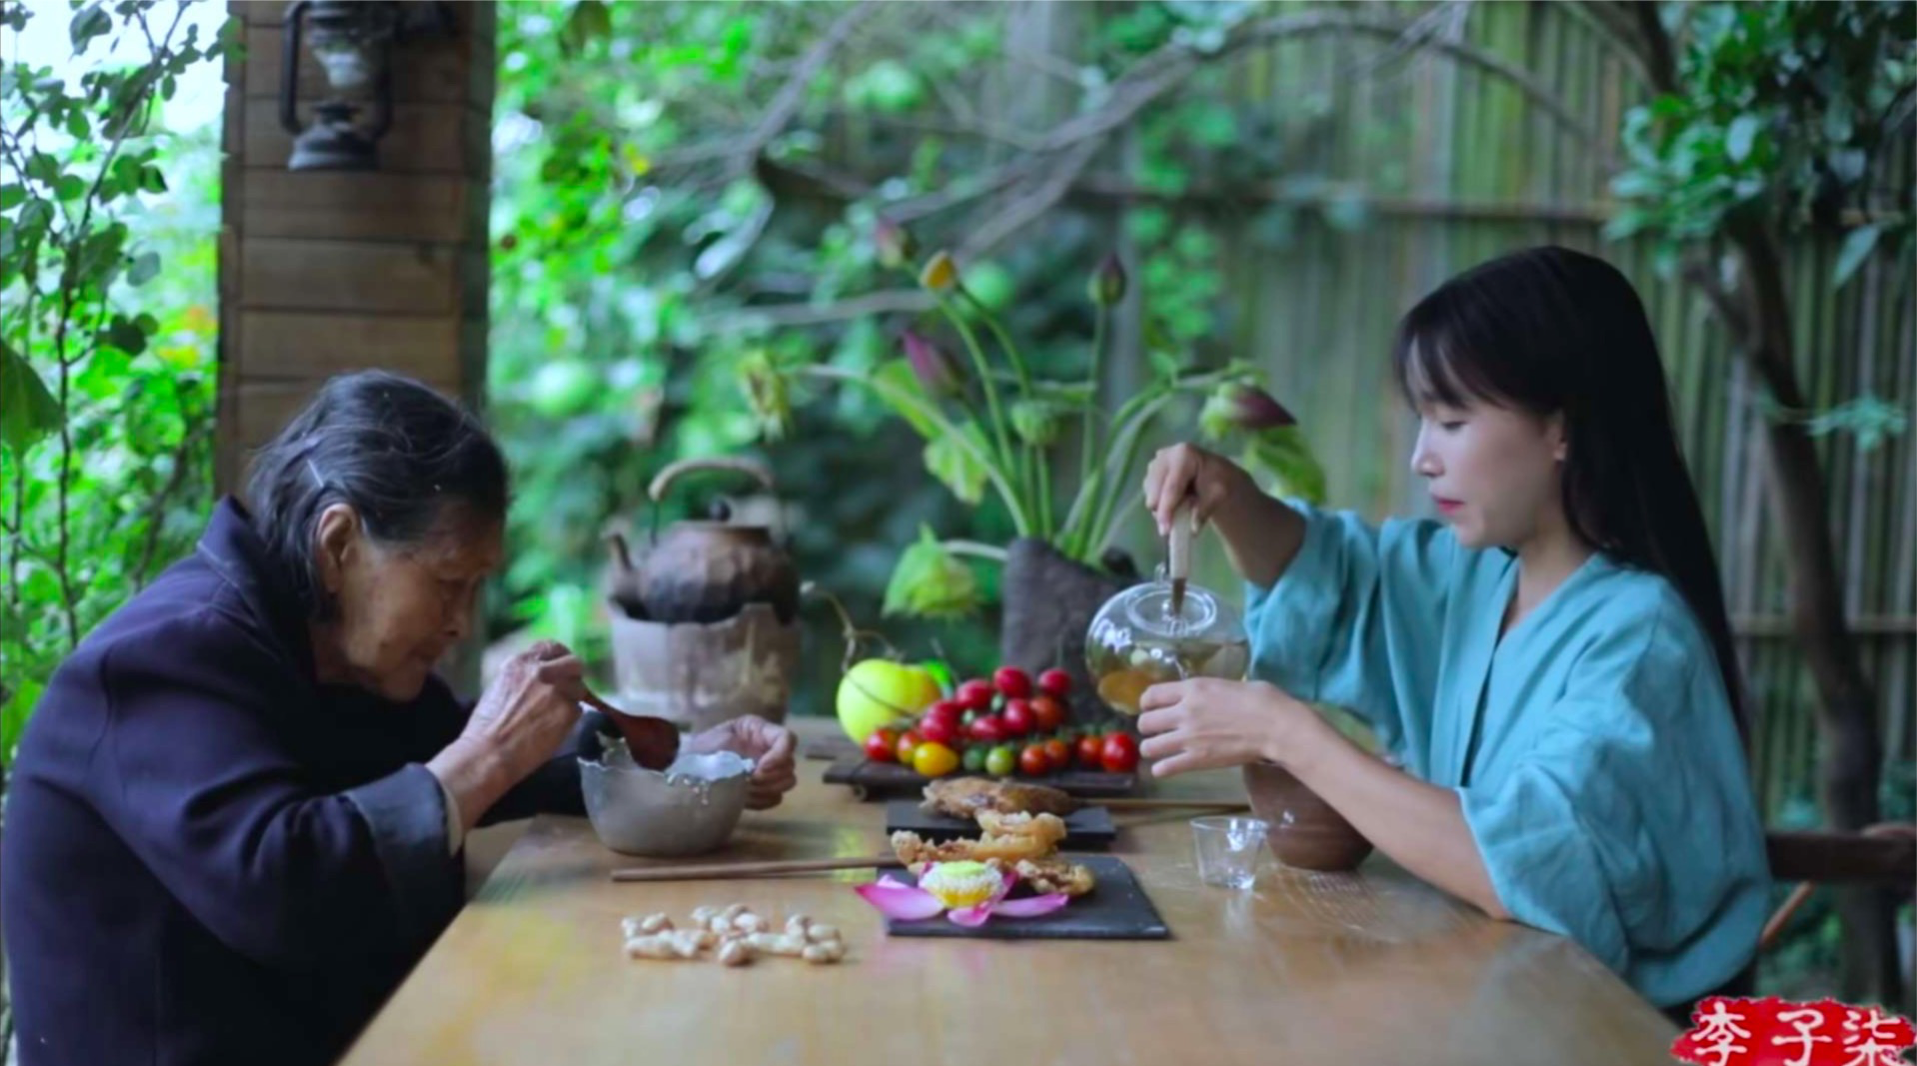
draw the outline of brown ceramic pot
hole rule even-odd
[[[1341,814],[1295,778],[1290,772],[1272,763],[1258,762],[1243,766],[1243,777],[1254,813],[1270,825],[1267,840],[1277,860],[1289,866],[1320,871],[1334,872],[1354,870],[1374,848]]]

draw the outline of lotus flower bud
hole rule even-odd
[[[919,279],[923,288],[935,293],[945,293],[955,288],[959,281],[959,272],[956,264],[948,252],[941,250],[934,254],[921,271]]]
[[[888,268],[895,269],[909,266],[916,255],[915,241],[908,230],[893,220],[881,217],[875,225],[873,236],[877,262]]]
[[[908,330],[901,336],[901,344],[913,372],[923,387],[935,397],[956,393],[962,385],[962,377],[958,367],[944,350],[930,340],[913,331]]]
[[[1212,438],[1221,437],[1234,430],[1255,433],[1296,424],[1296,418],[1263,389],[1240,382],[1232,382],[1221,386],[1207,401],[1200,413],[1201,429]]]
[[[1093,303],[1101,307],[1113,307],[1123,300],[1128,288],[1128,276],[1116,253],[1110,253],[1101,262],[1093,274],[1088,284],[1088,294]]]

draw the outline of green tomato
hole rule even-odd
[[[1017,755],[1011,745],[1001,745],[993,748],[985,758],[984,767],[986,772],[994,776],[1010,776],[1017,767]]]
[[[962,768],[969,773],[979,773],[986,769],[988,753],[984,747],[975,745],[965,748],[962,759]]]

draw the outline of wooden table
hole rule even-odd
[[[1281,868],[1267,854],[1254,890],[1210,888],[1197,880],[1185,815],[1125,816],[1115,852],[1131,865],[1174,933],[1170,942],[888,940],[877,914],[850,890],[867,872],[728,882],[612,883],[609,871],[641,862],[603,849],[583,818],[540,817],[344,1058],[347,1065],[484,1063],[565,1066],[816,1064],[1063,1064],[1165,1066],[1205,1063],[1664,1064],[1677,1029],[1576,944],[1561,938],[1484,918],[1375,855],[1358,874],[1326,876]],[[837,967],[774,958],[737,970],[709,962],[628,961],[622,953],[621,916],[664,910],[682,922],[694,906],[739,901],[770,917],[796,910],[844,929],[851,955]],[[823,763],[802,763],[802,784],[777,811],[747,814],[721,858],[753,859],[864,855],[883,851],[883,807],[819,782]],[[1235,775],[1215,772],[1155,783],[1152,794],[1242,798]]]

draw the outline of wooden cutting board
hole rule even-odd
[[[960,837],[977,838],[982,832],[975,821],[958,819],[924,810],[918,801],[910,799],[894,799],[886,803],[886,832],[911,831],[928,841],[940,842]],[[1063,817],[1068,831],[1060,846],[1071,849],[1104,848],[1111,846],[1117,833],[1108,809],[1091,805]]]
[[[942,915],[915,921],[884,919],[889,936],[950,937],[981,939],[1053,939],[1154,940],[1170,939],[1170,930],[1128,866],[1117,857],[1098,855],[1063,855],[1059,857],[1090,867],[1098,881],[1094,891],[1045,916],[1033,918],[993,918],[981,926],[969,928],[954,923]],[[909,870],[901,868],[880,871],[909,884],[916,883]]]
[[[839,758],[824,771],[824,783],[849,785],[859,799],[876,799],[902,795],[920,796],[931,780],[897,763],[876,763],[859,756]],[[1071,770],[1038,778],[1017,776],[1004,779],[1048,786],[1075,796],[1090,798],[1111,798],[1129,795],[1137,789],[1139,781],[1137,773],[1111,773],[1099,771]]]

